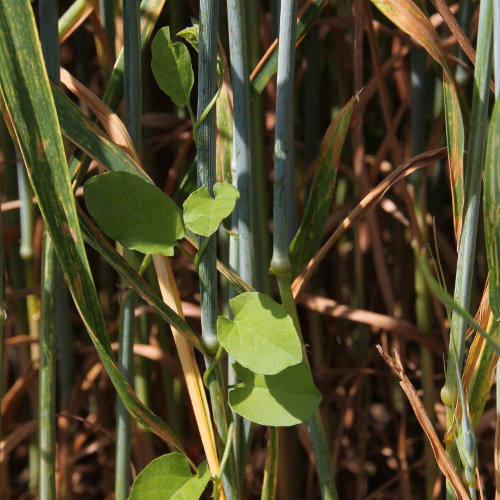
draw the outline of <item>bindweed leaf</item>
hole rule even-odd
[[[109,172],[91,178],[84,184],[84,195],[87,207],[90,213],[97,221],[102,230],[109,236],[118,241],[125,247],[149,254],[156,253],[168,256],[172,256],[174,252],[173,248],[176,241],[184,236],[184,228],[180,210],[170,198],[158,188],[142,179],[136,175],[125,172]]]
[[[184,220],[186,227],[196,234],[207,237],[214,233],[217,229],[221,221],[231,213],[239,196],[237,189],[229,183],[216,183],[214,187],[215,200],[211,197],[207,187],[203,186],[191,194],[183,204],[184,210]]]
[[[182,30],[177,33],[177,36],[184,38],[198,53],[199,47],[199,24],[196,20],[192,19],[193,25]],[[218,78],[221,78],[224,72],[224,64],[218,53],[217,56],[217,74]]]
[[[140,472],[133,484],[129,498],[129,500],[178,500],[191,499],[196,500],[202,495],[211,477],[206,461],[198,467],[197,475],[193,475],[186,459],[181,453],[171,453],[160,457],[154,460]]]
[[[303,361],[274,375],[258,375],[237,364],[233,365],[235,370],[241,381],[237,386],[229,391],[229,401],[232,408],[235,412],[247,419],[262,425],[273,426],[291,426],[303,422],[309,418],[321,401],[321,395],[315,386],[309,369]]]
[[[187,48],[183,43],[177,42],[173,43],[170,37],[169,27],[163,27],[156,35],[152,43],[152,70],[156,81],[158,85],[174,102],[177,106],[182,107],[188,104],[194,79],[190,55]]]
[[[256,292],[246,292],[230,300],[230,305],[234,315],[234,321],[220,316],[217,322],[217,332],[219,341],[229,354],[241,365],[257,373],[265,375],[276,374],[289,366],[298,364],[302,359],[302,352],[301,345],[291,318],[283,307],[265,294]]]

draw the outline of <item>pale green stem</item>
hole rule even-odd
[[[278,281],[282,303],[293,320],[302,345],[302,336],[295,305],[291,291],[290,282],[291,265],[289,257],[289,203],[294,201],[289,199],[290,179],[294,174],[293,153],[293,91],[297,4],[296,0],[281,4],[280,30],[278,56],[275,147],[273,223],[273,254],[271,262],[271,271]],[[307,422],[316,464],[322,499],[337,499],[337,494],[330,462],[328,449],[319,411],[318,408]]]
[[[252,126],[251,121],[248,40],[245,18],[245,3],[239,0],[227,0],[228,23],[231,71],[231,79],[233,94],[233,148],[232,169],[236,174],[235,183],[240,195],[237,205],[237,224],[239,248],[239,260],[237,272],[249,284],[254,285],[254,260],[253,249],[255,245],[252,227],[252,196],[250,191],[253,181],[251,170],[252,160]],[[236,457],[239,467],[240,478],[244,477],[251,439],[251,423],[247,420],[243,419],[233,412],[236,437],[234,444]],[[231,362],[228,370],[232,370]]]
[[[55,387],[55,378],[56,374],[55,365],[55,335],[57,267],[57,261],[54,248],[48,233],[44,232],[42,243],[42,261],[39,353],[39,408],[38,415],[39,423],[38,428],[40,460],[39,495],[41,500],[52,500],[56,498],[55,479],[55,452],[56,448],[55,437],[56,432],[55,405],[56,398]],[[58,17],[58,2],[54,0],[40,0],[39,5],[40,27],[40,40],[46,68],[50,80],[57,84],[59,83],[59,64]]]
[[[40,500],[52,500],[56,499],[55,478],[55,455],[56,449],[55,436],[56,432],[55,403],[56,396],[55,389],[55,314],[57,273],[56,268],[57,262],[54,249],[49,234],[44,232],[42,247],[41,308],[39,377],[39,436],[40,458],[40,481],[39,494]]]
[[[142,93],[141,70],[141,49],[139,3],[135,0],[123,0],[124,52],[124,121],[135,148],[140,156],[141,138]],[[117,428],[115,494],[116,500],[125,500],[129,496],[130,478],[130,449],[131,417],[119,398],[117,398]],[[119,369],[130,384],[133,379],[133,351],[135,319],[134,315],[137,296],[133,291],[126,291],[121,308],[120,325]],[[133,256],[132,252],[124,251],[124,255],[129,261]]]
[[[218,0],[200,0],[200,29],[198,75],[198,106],[197,110],[198,120],[194,129],[197,147],[197,187],[205,185],[212,195],[215,182],[215,166],[216,118],[215,107],[211,108],[207,115],[207,110],[212,104],[217,91],[217,46]],[[199,247],[205,246],[199,263],[201,320],[203,342],[210,355],[215,354],[218,348],[218,342],[216,330],[217,312],[216,239],[213,235],[206,244],[203,237],[199,237]],[[217,428],[224,447],[228,438],[229,412],[223,387],[223,380],[220,364],[217,364],[210,377],[209,388]],[[233,454],[223,473],[224,490],[228,499],[238,497],[237,477]],[[206,366],[210,366],[210,360],[206,359]]]
[[[464,309],[468,311],[469,305],[472,279],[474,268],[477,228],[481,195],[481,186],[486,135],[484,131],[487,125],[487,119],[489,95],[489,84],[491,68],[492,21],[492,0],[483,0],[481,4],[476,55],[477,57],[474,75],[474,82],[470,130],[468,142],[468,153],[466,163],[462,225],[462,229],[459,247],[454,296],[455,301]],[[445,386],[442,391],[442,397],[447,407],[446,416],[447,427],[453,422],[453,409],[456,405],[458,393],[457,386],[457,373],[461,373],[467,324],[460,314],[453,313],[450,328],[450,345]],[[447,444],[447,451],[455,467],[459,467],[459,458],[455,444]],[[447,481],[447,498],[455,498],[451,486]],[[455,357],[451,342],[456,346],[457,353]]]

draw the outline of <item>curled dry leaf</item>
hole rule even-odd
[[[443,350],[439,343],[428,336],[423,334],[417,327],[407,321],[390,316],[366,310],[356,309],[346,305],[340,304],[333,300],[328,298],[304,293],[300,298],[299,303],[311,310],[337,318],[343,318],[352,321],[366,324],[376,328],[387,330],[405,339],[416,342],[427,347],[438,354],[442,354]]]
[[[379,184],[368,193],[347,217],[343,221],[326,242],[309,262],[303,271],[294,281],[292,285],[293,296],[296,301],[300,295],[304,290],[307,283],[316,269],[333,245],[344,232],[350,228],[369,212],[382,198],[390,187],[403,178],[409,175],[418,169],[432,164],[446,156],[446,148],[439,148],[418,155],[404,163],[392,172]]]
[[[61,67],[60,74],[61,83],[76,96],[89,107],[90,110],[95,114],[113,142],[124,151],[139,165],[140,161],[131,139],[124,124],[116,114],[101,100],[97,96],[66,70]]]
[[[426,413],[423,405],[415,389],[405,373],[398,353],[394,349],[394,361],[388,354],[384,352],[381,346],[377,345],[377,349],[394,373],[400,380],[400,385],[405,393],[421,426],[426,434],[428,438],[438,465],[442,472],[451,484],[458,500],[470,498],[442,445]]]

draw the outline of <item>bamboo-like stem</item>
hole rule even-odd
[[[253,255],[252,251],[253,243],[253,236],[251,228],[251,205],[250,186],[252,182],[251,173],[252,158],[251,153],[251,120],[248,60],[248,40],[244,18],[244,4],[238,0],[227,0],[229,41],[231,58],[231,79],[233,94],[233,111],[234,115],[233,130],[233,163],[237,178],[236,186],[240,195],[238,202],[239,268],[239,275],[250,284],[254,284]]]
[[[200,0],[200,29],[198,75],[198,98],[197,115],[198,121],[196,142],[197,146],[197,187],[205,185],[212,195],[215,182],[215,169],[216,117],[215,106],[200,123],[200,119],[211,102],[217,90],[217,50],[218,0]],[[216,328],[217,314],[216,235],[212,235],[207,244],[204,237],[199,237],[199,248],[205,247],[199,262],[200,295],[202,339],[209,353],[214,355],[218,347]],[[229,412],[224,391],[220,364],[212,372],[208,382],[216,425],[224,448],[227,439],[227,431],[229,424]],[[223,478],[224,489],[228,498],[234,498],[238,493],[237,479],[233,453],[224,471]],[[206,360],[207,367],[211,361]]]
[[[124,121],[128,132],[137,151],[140,151],[141,139],[141,125],[142,103],[140,27],[139,3],[135,0],[123,0],[124,49]],[[116,454],[115,499],[122,500],[128,498],[130,485],[131,423],[131,417],[119,398],[117,398],[117,435]],[[133,291],[126,291],[121,305],[119,365],[120,370],[127,380],[132,384],[133,376],[133,351],[135,318],[134,314],[137,297]],[[128,259],[133,257],[132,252],[123,252]]]
[[[52,500],[56,499],[55,478],[55,426],[56,422],[55,415],[55,305],[56,299],[55,293],[57,273],[56,268],[57,262],[54,249],[49,234],[45,232],[42,244],[41,310],[40,337],[39,386],[39,436],[40,458],[40,481],[39,494],[41,500]]]
[[[217,87],[216,59],[217,55],[217,35],[218,1],[200,0],[200,30],[198,76],[198,119],[211,101]],[[216,331],[217,312],[216,245],[215,237],[211,237],[201,257],[199,266],[202,336],[204,343],[211,354],[215,354],[218,346]],[[206,185],[212,195],[215,182],[215,108],[213,108],[203,122],[199,125],[197,133],[197,183],[198,187]],[[200,237],[199,242],[200,249],[205,239]]]
[[[252,196],[249,188],[253,183],[251,170],[252,160],[252,126],[251,121],[248,40],[245,19],[245,4],[239,0],[227,0],[229,42],[231,59],[231,79],[233,94],[233,148],[232,169],[235,173],[236,186],[240,194],[236,209],[238,238],[238,265],[235,269],[246,282],[253,285],[254,281],[254,235],[252,229]],[[235,438],[234,443],[235,455],[241,484],[244,477],[251,439],[251,423],[233,412]],[[231,374],[229,377],[233,382],[235,377]],[[228,370],[233,371],[231,362]]]
[[[55,251],[48,233],[44,232],[42,243],[41,309],[40,314],[40,336],[39,343],[40,347],[39,370],[39,437],[40,465],[39,494],[41,500],[52,500],[56,498],[55,477],[55,452],[56,448],[55,439],[55,402],[56,398],[55,389],[55,336],[57,265]],[[40,0],[39,4],[40,26],[40,39],[47,72],[50,79],[57,84],[59,83],[59,70],[58,5],[57,0]]]
[[[467,310],[469,306],[476,243],[477,227],[481,197],[481,185],[486,136],[484,132],[487,122],[489,95],[489,83],[491,68],[492,25],[492,0],[483,0],[481,4],[478,35],[471,116],[471,124],[468,142],[468,150],[464,191],[464,202],[462,218],[462,229],[458,253],[457,269],[455,283],[454,299],[463,308]],[[446,406],[446,416],[447,428],[452,425],[458,392],[457,373],[461,373],[467,324],[460,314],[453,313],[450,328],[450,344],[445,385],[442,390],[442,399]],[[455,443],[448,443],[447,451],[457,469],[459,466],[459,459]],[[454,498],[451,486],[447,483],[447,498]],[[457,346],[457,353],[455,358],[452,342]]]
[[[291,290],[291,265],[289,257],[289,244],[290,240],[288,223],[289,207],[289,194],[290,178],[293,174],[293,85],[297,6],[296,0],[284,3],[281,7],[278,66],[276,112],[274,181],[273,228],[273,254],[271,262],[271,271],[278,281],[282,303],[294,322],[298,335],[303,345],[303,340],[296,309]],[[330,462],[328,449],[319,411],[317,408],[307,423],[316,463],[322,498],[327,499],[337,499],[337,494]]]
[[[119,398],[117,398],[116,450],[115,479],[115,498],[121,500],[128,499],[130,483],[130,458],[131,452],[130,448],[131,420],[130,415]],[[119,342],[120,346],[119,351],[118,365],[121,372],[130,384],[133,379],[133,350],[134,328],[135,323],[134,313],[136,301],[136,294],[130,291],[125,293],[123,301],[120,308],[120,329]]]

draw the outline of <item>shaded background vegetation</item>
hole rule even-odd
[[[450,325],[444,307],[429,297],[419,303],[423,285],[415,270],[416,226],[440,261],[448,290],[453,290],[457,261],[451,193],[447,161],[440,160],[397,184],[367,216],[341,236],[322,262],[299,301],[299,313],[315,380],[323,396],[321,407],[340,499],[425,498],[431,490],[443,496],[444,482],[426,461],[426,438],[396,380],[373,346],[380,343],[386,352],[398,349],[407,374],[421,394],[426,379],[425,402],[440,437],[445,433],[445,411],[438,394],[444,383]],[[340,162],[334,196],[324,228],[324,242],[362,197],[398,166],[417,154],[445,146],[441,69],[405,34],[399,30],[366,1],[331,0],[324,7],[297,48],[294,101],[295,193],[293,235],[300,224],[323,137],[329,124],[346,102],[359,92]],[[29,470],[30,438],[36,430],[37,332],[42,223],[31,193],[20,199],[15,156],[6,129],[2,124],[2,204],[7,313],[3,350],[2,425],[0,465],[0,498],[9,499],[31,498],[36,488]],[[70,300],[66,324],[58,328],[57,481],[60,498],[113,498],[115,457],[115,391]],[[203,453],[175,349],[165,323],[141,300],[136,305],[135,387],[138,394],[174,431],[195,463],[200,463]],[[189,170],[196,155],[190,120],[158,89],[151,72],[151,52],[148,44],[143,56],[143,100],[141,161],[155,183],[179,203],[189,189]],[[115,47],[103,46],[98,15],[94,12],[61,45],[61,64],[98,96],[102,96],[110,68],[107,61],[122,45],[121,16],[116,17]],[[304,425],[281,430],[277,498],[316,498],[318,489],[310,442]],[[263,89],[255,116],[255,141],[262,140],[262,149],[255,160],[261,173],[258,202],[271,228],[276,84],[274,76]],[[117,350],[119,303],[127,287],[94,250],[87,248],[111,341]],[[458,48],[456,40],[431,5],[426,5],[457,79],[461,107],[467,130],[471,101],[473,67]],[[252,69],[277,36],[277,1],[247,2]],[[493,451],[496,413],[490,397],[476,428],[480,471],[487,499],[494,493]],[[189,259],[177,253],[173,263],[187,321],[197,333],[201,330],[197,276]],[[131,469],[134,477],[151,459],[170,450],[164,442],[133,424]],[[260,494],[266,449],[266,429],[256,425],[243,497],[255,498]],[[167,2],[157,23],[175,33],[199,17],[197,1]],[[481,221],[478,234],[470,311],[478,309],[488,272]],[[228,178],[227,129],[220,103],[218,122],[219,179]],[[476,45],[479,5],[462,1],[456,19],[468,8],[462,27],[472,44]],[[20,208],[34,213],[32,250],[21,248]],[[221,2],[219,26],[220,52],[230,57],[225,2]],[[277,292],[265,268],[254,276],[258,288]],[[219,256],[227,256],[227,234],[220,230]],[[265,230],[263,248],[271,255],[269,232]],[[223,287],[219,309],[228,310]],[[59,16],[72,4],[60,1]],[[62,288],[56,300],[69,300]],[[146,271],[146,276],[153,286],[156,279]],[[101,168],[93,161],[89,170]],[[229,68],[226,89],[230,92]]]

